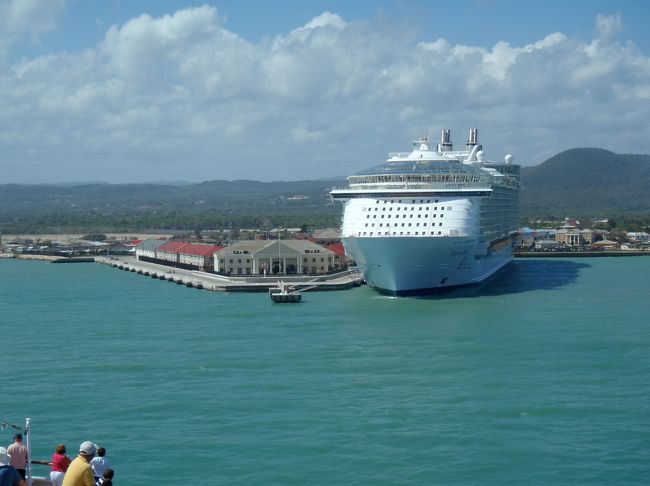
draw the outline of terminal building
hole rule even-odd
[[[271,241],[257,240],[237,241],[215,253],[215,271],[223,274],[234,275],[246,275],[305,274],[325,274],[335,270],[336,259],[333,251],[307,240],[275,240]]]
[[[329,244],[330,248],[320,245],[308,240],[247,240],[237,241],[225,247],[213,245],[199,244],[173,240],[163,240],[151,238],[143,241],[135,247],[135,255],[138,260],[175,267],[198,270],[236,276],[308,275],[320,275],[347,268],[348,264],[341,244]]]

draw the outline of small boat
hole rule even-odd
[[[288,285],[281,281],[279,281],[277,287],[269,288],[269,293],[272,301],[275,303],[297,303],[301,302],[301,293],[296,290],[295,287]]]

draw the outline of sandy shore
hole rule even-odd
[[[13,258],[27,260],[37,260],[52,261],[56,260],[61,259],[61,256],[45,255],[28,254],[24,254],[16,253],[17,254],[9,253],[0,253],[0,258]]]

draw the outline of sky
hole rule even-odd
[[[355,1],[243,0],[206,1],[174,0],[0,0],[0,183],[201,181],[246,179],[269,181],[343,177],[383,162],[390,151],[409,151],[412,141],[426,134],[437,140],[442,129],[450,129],[456,149],[464,146],[470,128],[477,128],[487,157],[496,161],[511,153],[516,163],[534,166],[559,152],[573,147],[600,147],[619,153],[650,153],[650,2],[639,0],[359,0]]]

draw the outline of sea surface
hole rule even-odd
[[[622,485],[650,483],[650,257],[517,260],[483,285],[426,298],[389,298],[362,287],[347,291],[305,293],[301,304],[274,305],[266,294],[215,293],[193,289],[96,264],[55,264],[0,259],[0,358],[3,370],[0,397],[0,421],[21,425],[31,416],[33,459],[49,459],[57,443],[65,443],[73,455],[82,441],[91,440],[106,448],[119,485],[411,485],[456,484]],[[0,444],[9,445],[14,431],[0,429]],[[35,474],[47,475],[47,467],[35,465]]]

